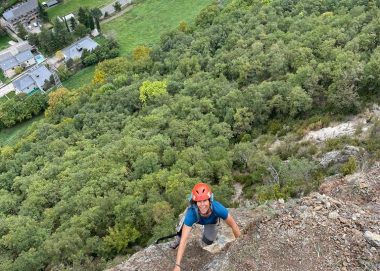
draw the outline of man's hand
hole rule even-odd
[[[229,225],[232,230],[235,237],[236,238],[240,237],[241,235],[240,229],[239,228],[232,216],[229,213],[228,216],[226,220],[225,220],[228,225]]]

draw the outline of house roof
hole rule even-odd
[[[27,42],[29,41],[25,41],[21,42],[18,42],[15,46],[19,53],[20,52],[21,52],[29,50],[33,49],[32,48],[32,46]]]
[[[46,5],[49,7],[53,6],[59,3],[57,0],[50,0],[46,2]]]
[[[82,54],[84,49],[86,49],[90,51],[94,50],[99,44],[94,41],[90,38],[88,37],[84,37],[71,45],[62,50],[62,51],[65,56],[66,60],[71,59],[80,58]]]
[[[31,11],[37,8],[38,6],[38,1],[36,0],[28,0],[25,2],[23,2],[14,6],[14,7],[8,10],[3,13],[3,16],[5,20],[10,21],[13,19],[14,19],[18,18]]]
[[[18,55],[13,56],[10,52],[8,52],[0,56],[0,68],[4,71],[8,70],[18,65],[23,63],[28,60],[33,58],[34,57],[30,50],[29,51],[25,51],[17,54]]]
[[[34,69],[29,70],[28,72],[16,80],[13,81],[13,85],[17,90],[25,93],[29,93],[30,92],[36,88],[42,88],[45,83],[45,81],[50,79],[50,76],[53,74],[43,65],[40,66]]]
[[[0,54],[0,62],[1,62],[10,58],[14,55],[11,54],[11,52],[6,52],[2,54]]]
[[[13,82],[14,87],[18,90],[22,92],[28,93],[34,89],[38,87],[37,86],[35,82],[31,76],[27,74],[23,76],[14,81]]]
[[[15,57],[19,63],[22,63],[31,59],[34,58],[33,53],[32,55],[31,51],[24,51],[26,52],[22,52],[16,55]]]
[[[45,81],[50,79],[50,76],[53,74],[43,65],[42,65],[38,67],[38,68],[31,71],[30,74],[34,80],[37,84],[37,85],[42,87],[45,83]]]
[[[10,55],[9,58],[8,58],[4,60],[0,61],[0,66],[3,71],[9,70],[10,69],[18,65],[19,63],[15,57],[13,55],[9,54]]]

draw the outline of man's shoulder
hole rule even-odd
[[[226,208],[223,204],[218,201],[214,200],[212,203],[213,206],[216,207]]]
[[[221,203],[217,201],[213,201],[212,205],[213,207],[213,209],[217,214],[222,216],[223,218],[227,213],[228,215],[228,209]]]

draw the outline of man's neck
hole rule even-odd
[[[204,217],[208,217],[212,212],[211,208],[209,208],[207,212],[208,213],[203,214],[199,212],[199,209],[198,211],[200,215],[200,216]]]

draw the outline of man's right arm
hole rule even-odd
[[[184,224],[182,228],[182,231],[181,238],[177,254],[176,261],[176,265],[173,270],[174,271],[180,271],[181,260],[182,260],[185,250],[187,242],[190,232],[192,228]]]

